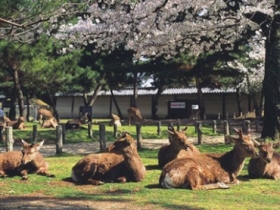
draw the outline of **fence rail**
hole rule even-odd
[[[164,126],[174,126],[179,131],[181,127],[190,126],[194,126],[197,134],[197,144],[203,144],[202,138],[203,134],[202,127],[212,127],[213,133],[220,133],[224,135],[230,135],[232,128],[241,128],[245,134],[249,132],[249,131],[258,132],[262,129],[262,121],[258,120],[238,120],[234,119],[232,120],[176,120],[154,121],[148,121],[141,123],[136,123],[136,137],[138,149],[142,148],[141,147],[142,134],[141,127],[147,125],[156,125],[157,129],[156,128],[157,135],[161,135],[163,125]],[[6,151],[12,151],[14,142],[13,137],[13,131],[12,127],[6,127],[4,130],[3,126],[0,126],[0,142],[5,143],[6,147]],[[59,124],[56,128],[56,154],[59,154],[63,152],[63,144],[65,143],[65,139],[66,133],[64,124]],[[100,151],[106,151],[106,128],[105,124],[99,124],[99,135]],[[38,134],[37,125],[34,125],[32,132],[32,139],[34,143],[37,141]],[[93,124],[89,122],[88,127],[88,136],[92,138],[92,130]],[[116,125],[113,127],[114,137],[117,137],[118,130]],[[4,134],[5,136],[5,142],[4,140]]]

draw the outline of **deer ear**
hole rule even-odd
[[[25,141],[22,139],[21,138],[22,145],[25,146],[29,146],[30,144]]]
[[[36,144],[37,150],[41,150],[40,149],[43,145],[44,144],[44,140],[42,141],[41,142]]]
[[[187,132],[188,127],[187,126],[181,130],[185,132],[186,130]]]
[[[240,139],[244,138],[243,137],[243,133],[241,129],[234,128],[235,132],[238,134]]]

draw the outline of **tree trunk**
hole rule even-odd
[[[198,76],[195,76],[196,85],[197,89],[197,94],[199,102],[199,115],[200,119],[205,119],[205,106],[203,96],[202,90]]]
[[[53,110],[54,116],[59,124],[60,120],[59,114],[56,108],[56,104],[54,98],[54,97],[47,88],[47,91],[50,101],[51,104],[50,104]]]
[[[266,40],[266,46],[265,69],[265,75],[263,83],[263,90],[265,103],[264,104],[264,118],[262,134],[262,138],[266,138],[279,139],[280,122],[279,121],[279,106],[277,109],[277,105],[280,104],[280,96],[279,92],[280,84],[280,15],[276,15],[272,23],[270,28],[270,32]]]
[[[242,105],[241,94],[239,88],[238,88],[236,93],[237,99],[237,104],[238,112],[238,116],[241,116],[243,113]]]
[[[154,120],[158,119],[157,113],[158,109],[158,104],[159,98],[164,89],[163,88],[161,85],[159,88],[158,86],[158,90],[155,96],[153,97],[152,98],[153,102],[152,100],[152,119]]]
[[[118,114],[118,116],[121,118],[119,119],[123,119],[123,117],[120,109],[117,102],[115,97],[113,93],[113,90],[110,88],[111,95],[114,103],[116,107]]]
[[[133,92],[133,96],[131,106],[133,107],[137,107],[137,103],[138,91],[138,87],[137,76],[137,72],[134,72],[134,83]]]
[[[19,116],[22,117],[24,116],[24,99],[23,92],[22,92],[19,79],[18,70],[15,69],[14,72],[14,84],[17,95],[19,108]]]

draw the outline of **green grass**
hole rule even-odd
[[[158,179],[162,170],[157,168],[157,150],[145,150],[139,152],[142,160],[147,168],[147,173],[144,181],[139,183],[127,183],[123,184],[115,183],[108,183],[102,186],[75,185],[64,180],[70,176],[71,167],[83,156],[75,156],[69,155],[49,157],[46,158],[50,165],[50,172],[56,174],[56,178],[49,178],[33,175],[29,175],[29,181],[21,181],[19,177],[15,177],[3,179],[0,184],[1,188],[0,194],[5,195],[9,195],[22,196],[38,194],[60,198],[65,198],[96,201],[127,202],[139,207],[145,207],[145,205],[153,204],[155,209],[165,208],[170,209],[264,209],[279,209],[279,200],[280,190],[278,185],[279,181],[268,180],[264,179],[250,180],[246,177],[247,173],[245,167],[239,178],[241,181],[240,185],[231,187],[230,189],[224,190],[198,191],[194,191],[183,189],[163,189],[158,186]],[[221,145],[216,145],[218,151],[227,151],[231,149],[231,146]],[[210,146],[198,146],[203,151],[207,151]]]
[[[104,201],[113,202],[126,202],[143,209],[148,205],[152,205],[154,209],[227,209],[279,209],[279,198],[280,194],[279,181],[264,179],[248,179],[246,169],[248,161],[246,159],[246,164],[239,177],[240,185],[233,186],[229,189],[224,190],[194,191],[183,189],[163,189],[159,187],[158,181],[161,171],[157,166],[157,156],[158,150],[144,149],[138,152],[147,169],[147,173],[143,182],[137,183],[127,183],[123,184],[117,183],[107,183],[101,186],[81,185],[76,185],[66,180],[70,177],[70,172],[73,165],[83,156],[66,154],[58,156],[46,157],[50,165],[50,173],[56,174],[56,178],[50,178],[39,176],[33,174],[29,175],[28,181],[21,181],[19,176],[3,179],[0,181],[1,195],[26,196],[34,195],[51,196],[57,198],[66,198],[76,200]],[[198,146],[201,152],[223,152],[231,150],[233,146],[220,144],[218,145],[202,145]],[[68,142],[81,141],[93,141],[87,138],[87,132],[85,128],[85,132],[81,131],[72,131],[67,132]],[[143,136],[157,137],[155,128],[151,126],[142,127]],[[25,138],[32,133],[32,125],[31,129],[26,131],[15,131],[14,136]],[[52,129],[40,132],[41,137],[55,138]],[[157,138],[166,138],[166,134],[162,131],[162,136]],[[133,134],[134,127],[132,127],[130,132]],[[193,131],[190,128],[187,133]],[[125,127],[124,130],[129,129],[129,127]]]

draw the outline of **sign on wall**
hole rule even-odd
[[[184,102],[171,102],[170,104],[170,108],[173,109],[185,109],[186,107],[186,103]]]

